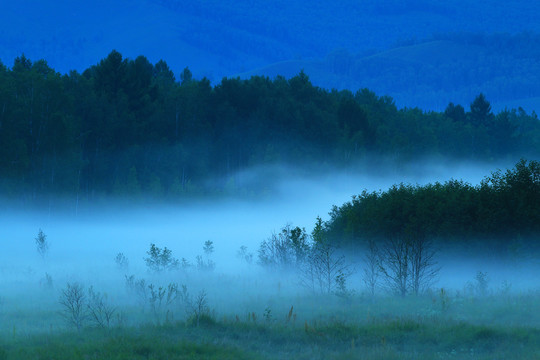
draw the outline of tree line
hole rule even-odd
[[[540,233],[540,162],[523,160],[516,164],[514,168],[503,172],[499,170],[484,178],[480,185],[474,186],[459,180],[450,180],[446,182],[422,185],[398,184],[385,191],[371,192],[365,191],[340,207],[334,206],[330,214],[330,219],[326,225],[326,234],[337,244],[344,246],[355,246],[368,247],[370,240],[379,241],[390,239],[438,239],[464,243],[472,241],[471,239],[490,240],[494,252],[500,244],[499,250],[507,250],[508,243],[519,238],[529,239]]]
[[[130,60],[113,50],[108,56],[81,74],[75,71],[63,75],[48,66],[45,60],[32,61],[23,55],[16,58],[11,68],[0,64],[0,190],[3,195],[30,200],[38,199],[45,194],[65,195],[90,200],[103,195],[132,196],[145,193],[158,197],[172,197],[204,192],[209,179],[233,179],[237,171],[261,164],[286,163],[296,164],[313,162],[335,166],[348,166],[368,156],[381,155],[405,161],[422,156],[438,155],[471,159],[489,159],[521,154],[538,155],[540,140],[540,124],[536,115],[519,110],[507,110],[494,115],[488,101],[480,93],[467,109],[460,105],[449,104],[445,112],[425,112],[419,109],[398,109],[391,97],[377,95],[367,89],[352,91],[325,90],[312,85],[307,75],[302,72],[290,79],[261,77],[225,79],[213,86],[207,78],[196,80],[187,67],[177,77],[163,59],[152,65],[143,55]]]

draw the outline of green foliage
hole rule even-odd
[[[485,178],[479,186],[473,186],[461,181],[451,180],[443,184],[439,183],[413,186],[404,184],[394,185],[388,191],[370,192],[365,191],[340,207],[333,207],[326,230],[327,234],[335,243],[347,245],[363,245],[371,239],[390,239],[394,238],[427,239],[440,238],[457,241],[461,238],[494,239],[504,239],[521,235],[526,236],[537,234],[540,230],[540,162],[520,160],[514,168],[505,172],[498,171]]]
[[[308,254],[309,249],[308,238],[305,229],[297,227],[293,228],[289,225],[286,225],[277,233],[272,234],[270,238],[261,243],[258,252],[258,260],[260,265],[271,268],[280,269],[284,269],[299,268],[304,262]]]
[[[5,359],[27,359],[32,358],[66,360],[81,360],[90,358],[103,359],[135,360],[154,359],[188,360],[193,359],[227,359],[231,360],[238,359],[258,359],[258,355],[241,350],[240,346],[220,345],[215,345],[209,340],[203,344],[190,340],[181,340],[170,334],[171,328],[156,329],[148,326],[138,331],[132,329],[125,333],[119,331],[98,333],[89,332],[80,337],[73,337],[66,334],[56,335],[52,337],[45,343],[34,337],[25,340],[23,346],[18,346],[9,350],[0,348],[0,358],[5,354]],[[182,334],[182,332],[175,328],[174,335]]]
[[[149,250],[147,251],[148,257],[144,258],[146,264],[149,270],[153,272],[159,273],[165,270],[172,270],[177,269],[180,263],[178,259],[174,258],[172,255],[172,251],[166,247],[162,248],[157,247],[155,244],[151,244]]]

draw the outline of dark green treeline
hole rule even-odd
[[[540,162],[522,160],[512,169],[504,172],[498,171],[485,178],[479,185],[475,186],[456,180],[420,186],[405,184],[395,185],[386,191],[372,192],[365,191],[340,207],[335,206],[330,214],[331,218],[326,224],[325,231],[334,242],[343,246],[365,246],[370,239],[408,238],[413,239],[443,239],[458,243],[469,242],[473,239],[482,242],[488,240],[491,247],[485,250],[492,252],[497,244],[502,245],[506,248],[510,241],[535,238],[540,232]]]
[[[520,109],[493,114],[488,101],[480,94],[467,111],[463,106],[450,104],[444,113],[426,113],[418,109],[397,109],[392,99],[363,89],[355,93],[348,91],[329,91],[314,87],[303,72],[291,79],[254,77],[248,80],[224,79],[213,87],[207,79],[195,80],[187,68],[177,78],[163,60],[152,65],[143,55],[131,61],[114,50],[99,63],[80,74],[74,71],[65,75],[58,74],[42,60],[33,62],[23,56],[16,58],[11,69],[0,64],[0,194],[34,200],[44,194],[75,195],[88,199],[103,195],[122,195],[151,194],[155,196],[174,196],[201,191],[209,178],[228,179],[238,170],[261,164],[314,162],[335,166],[346,166],[368,155],[377,154],[405,160],[427,155],[436,155],[472,159],[490,159],[520,154],[537,156],[540,146],[540,124],[535,114],[529,115]]]

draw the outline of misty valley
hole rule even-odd
[[[536,274],[540,271],[539,227],[540,163],[523,159],[503,170],[489,169],[489,164],[457,164],[449,169],[426,163],[377,173],[335,171],[332,175],[301,175],[285,170],[269,196],[205,198],[173,203],[115,201],[75,211],[74,207],[13,207],[16,211],[2,211],[0,236],[11,245],[8,251],[2,251],[0,307],[0,359],[22,358],[29,359],[176,359],[199,358],[219,359],[290,358],[306,359],[349,358],[376,359],[447,359],[539,358],[540,291]]]
[[[397,106],[393,98],[365,88],[356,91],[319,88],[304,70],[289,78],[260,76],[224,78],[219,82],[196,78],[187,66],[176,76],[163,59],[153,63],[142,55],[130,60],[116,50],[82,72],[58,73],[43,60],[32,61],[23,54],[16,57],[11,68],[0,65],[0,359],[540,359],[540,241],[540,122],[536,113],[520,108],[494,111],[482,84],[489,82],[520,98],[534,98],[536,53],[521,45],[536,46],[537,36],[516,36],[457,36],[414,48],[421,52],[409,58],[414,62],[426,51],[439,51],[456,39],[471,52],[472,60],[461,64],[462,74],[476,85],[459,92],[470,104],[447,102],[448,96],[423,85],[411,86],[408,79],[440,80],[441,71],[454,82],[452,72],[442,67],[424,79],[416,75],[434,67],[429,63],[407,67],[406,73],[400,63],[406,48],[356,59],[344,55],[326,59],[345,76],[352,70],[372,73],[364,64],[389,63],[379,71],[374,82],[396,88],[398,75],[403,90],[420,98],[426,93],[447,105],[443,112]],[[476,79],[471,70],[502,48],[521,50],[495,64],[516,78],[492,80],[493,68]],[[490,48],[477,57],[480,42]],[[160,2],[179,12],[178,3]],[[454,53],[445,67],[460,57]]]

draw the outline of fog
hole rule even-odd
[[[151,243],[171,249],[175,257],[193,261],[197,255],[202,253],[202,246],[207,239],[214,243],[215,249],[214,259],[218,272],[233,273],[237,264],[236,253],[242,245],[255,255],[260,243],[286,224],[302,227],[311,232],[317,215],[326,221],[333,205],[339,206],[364,190],[372,191],[385,190],[397,183],[423,184],[458,179],[477,185],[482,178],[498,168],[492,164],[460,163],[448,166],[438,165],[422,165],[380,168],[376,171],[334,171],[320,174],[281,167],[248,170],[236,175],[236,183],[246,186],[260,181],[261,176],[274,178],[269,189],[258,200],[255,196],[240,199],[220,197],[200,200],[192,199],[183,203],[161,205],[154,202],[129,204],[114,200],[104,206],[87,206],[79,212],[50,209],[39,211],[33,210],[5,211],[0,218],[0,240],[9,247],[1,253],[2,268],[15,267],[32,267],[39,260],[34,240],[39,229],[43,229],[49,243],[48,262],[54,269],[96,267],[106,269],[114,265],[113,259],[117,253],[122,252],[128,257],[134,270],[143,270],[144,265],[143,258]]]
[[[133,274],[137,280],[143,278],[162,284],[172,281],[182,284],[186,283],[194,293],[200,289],[207,289],[212,308],[223,313],[227,311],[262,311],[270,305],[286,312],[291,305],[289,300],[278,301],[275,295],[289,293],[297,298],[306,291],[298,287],[298,279],[293,276],[271,276],[257,263],[257,253],[260,243],[287,224],[303,227],[310,233],[318,215],[325,221],[333,205],[341,205],[365,189],[370,191],[385,190],[397,183],[425,184],[457,178],[475,185],[497,168],[506,168],[508,164],[456,163],[447,166],[434,164],[381,168],[377,171],[336,171],[321,173],[295,170],[287,167],[255,169],[236,175],[236,184],[245,184],[261,181],[262,175],[271,186],[261,196],[204,198],[175,203],[138,202],[130,203],[111,199],[107,205],[87,205],[76,212],[72,209],[16,210],[3,212],[0,217],[0,241],[4,246],[0,256],[0,281],[2,288],[0,299],[8,299],[7,303],[21,307],[16,298],[21,292],[38,291],[37,296],[48,273],[54,282],[54,291],[48,295],[49,306],[58,308],[57,299],[66,283],[76,281],[118,295],[115,300],[125,297],[125,276]],[[513,291],[526,291],[538,288],[538,281],[531,275],[531,268],[525,268],[523,263],[508,261],[503,263],[485,250],[480,258],[476,252],[446,253],[437,257],[441,270],[433,289],[445,288],[462,291],[473,282],[479,271],[487,273],[490,289],[498,290],[510,283]],[[197,255],[203,255],[203,244],[208,240],[213,241],[215,252],[211,255],[216,267],[212,274],[194,276],[172,272],[163,273],[160,278],[149,272],[143,260],[152,243],[161,248],[167,247],[175,258],[185,258],[193,265]],[[363,294],[366,289],[361,279],[364,264],[358,261],[360,254],[352,254],[354,273],[347,284],[357,294]],[[35,239],[40,228],[45,233],[50,247],[44,260],[37,254]],[[241,245],[253,254],[253,264],[240,261],[236,255]],[[129,259],[129,268],[119,270],[114,260],[117,253],[122,253]],[[34,325],[25,324],[28,332]],[[322,310],[318,310],[310,310],[310,315]],[[274,180],[268,182],[268,176],[273,176]],[[223,291],[228,292],[225,301]]]
[[[112,198],[107,205],[89,205],[85,208],[70,212],[63,209],[4,211],[0,219],[0,239],[9,245],[9,251],[2,253],[2,264],[18,264],[33,260],[35,249],[34,239],[39,229],[43,230],[51,244],[50,259],[52,263],[78,263],[109,261],[117,252],[123,252],[131,257],[134,264],[140,262],[150,243],[169,247],[179,257],[193,258],[200,253],[204,242],[210,240],[214,242],[219,269],[225,270],[234,265],[234,254],[242,244],[253,250],[273,231],[288,223],[311,230],[317,216],[326,220],[333,205],[339,206],[364,190],[373,191],[384,190],[397,183],[427,184],[437,181],[442,182],[453,178],[476,184],[493,170],[493,165],[483,164],[456,164],[450,167],[436,166],[405,166],[374,171],[343,172],[333,171],[322,175],[280,167],[249,170],[236,175],[237,183],[247,186],[260,181],[262,176],[274,178],[269,189],[261,195],[259,201],[255,196],[239,199],[219,197],[200,200],[192,199],[176,204],[161,205],[154,202],[129,204]]]

